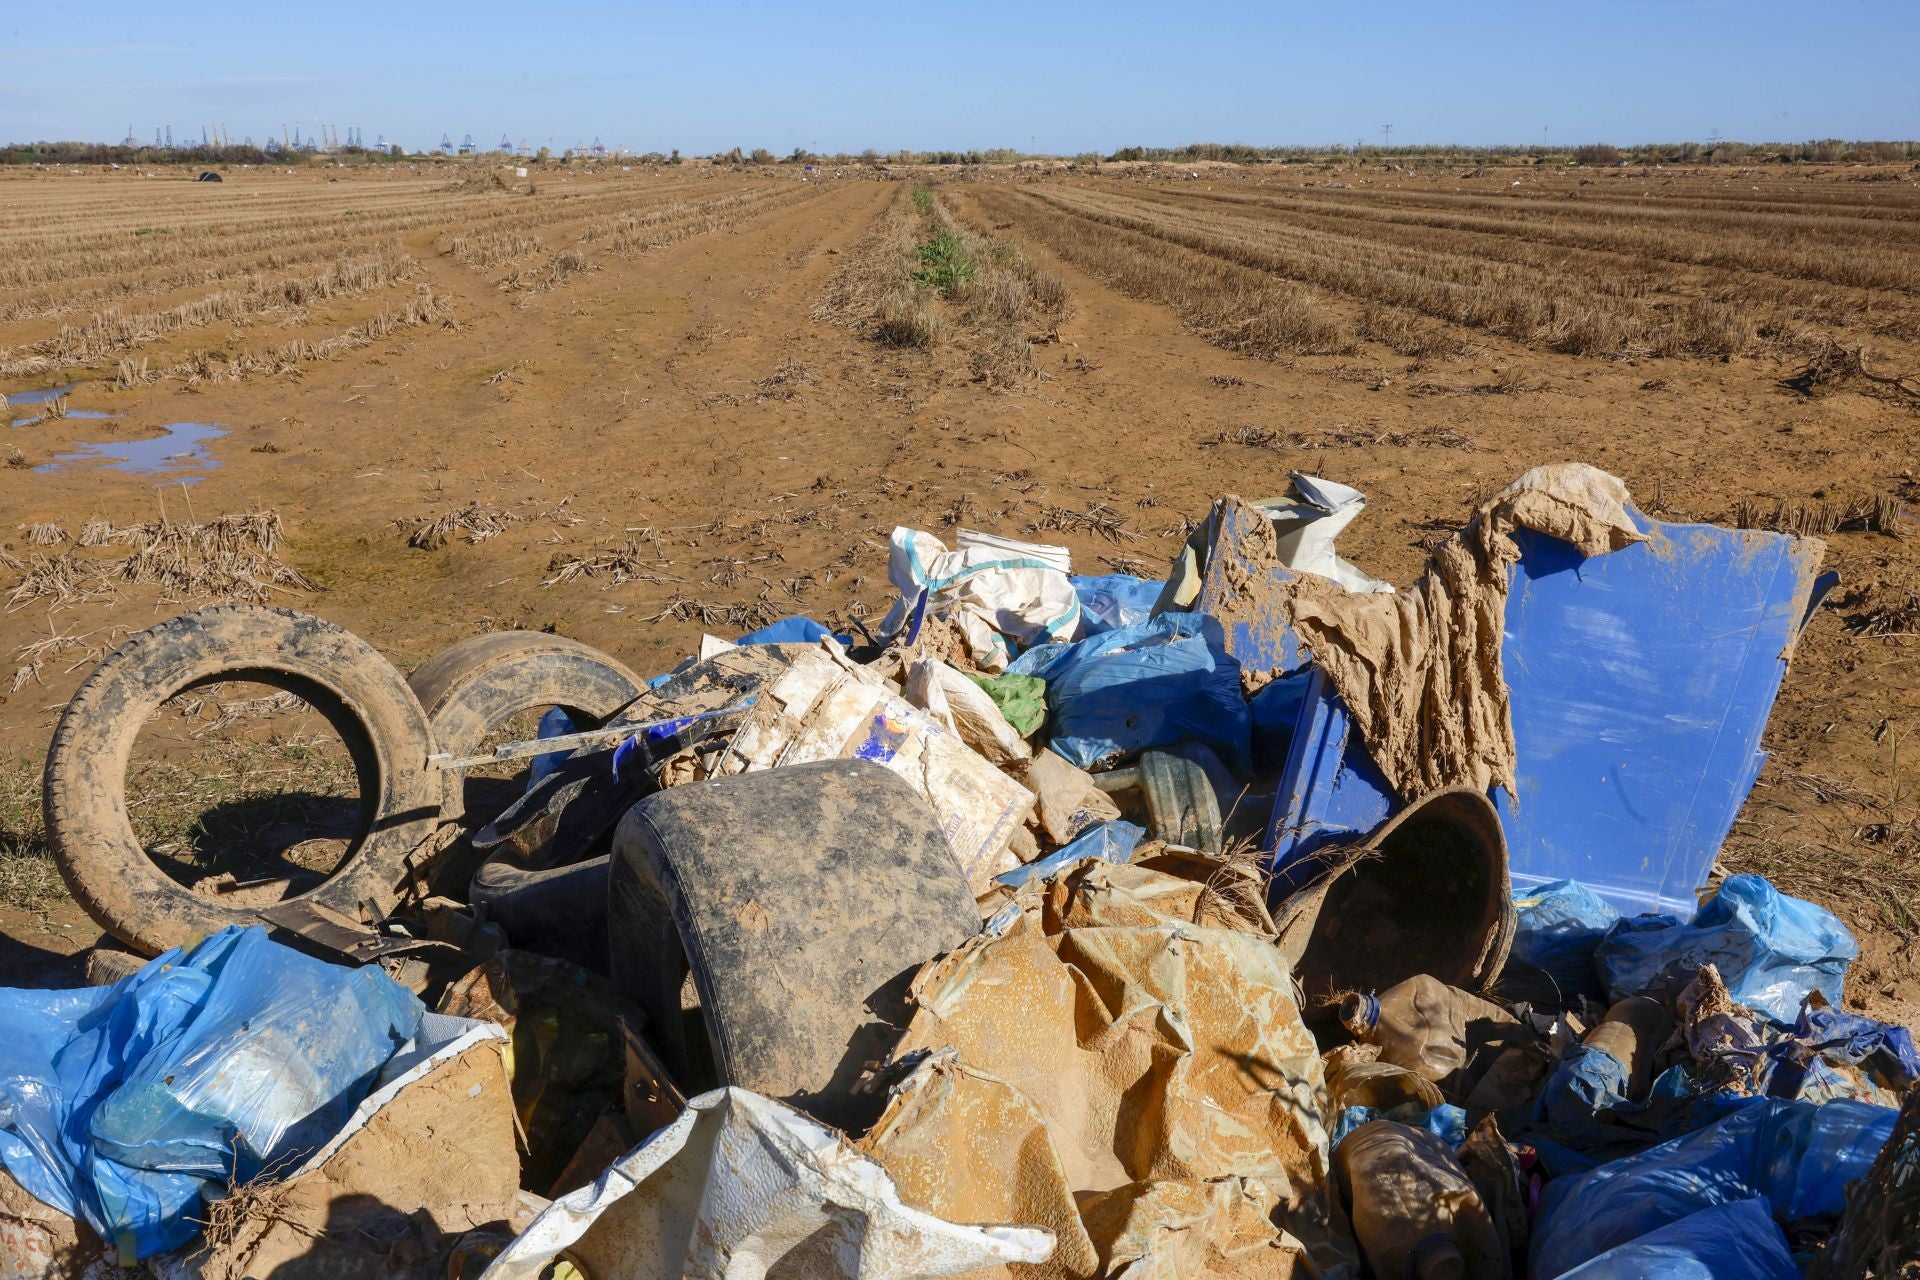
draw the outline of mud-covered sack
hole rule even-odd
[[[1596,949],[1595,960],[1611,998],[1680,989],[1706,964],[1716,965],[1734,1001],[1788,1025],[1794,1021],[1809,995],[1817,991],[1829,1007],[1841,1006],[1846,968],[1859,953],[1856,941],[1839,918],[1817,905],[1782,894],[1763,877],[1745,874],[1728,877],[1687,924],[1662,914],[1622,919]]]
[[[1239,664],[1226,650],[1219,622],[1201,613],[1165,613],[1143,624],[1120,628],[1070,644],[1043,644],[1025,652],[1008,667],[1011,673],[1036,676],[1047,682],[1050,748],[1077,766],[1089,769],[1110,765],[1148,748],[1194,741],[1209,746],[1236,775],[1250,769],[1251,715],[1242,693]]]
[[[418,1030],[424,1010],[416,998],[375,967],[351,969],[326,963],[270,940],[261,927],[224,929],[190,948],[170,950],[111,987],[72,991],[0,991],[0,1164],[40,1201],[85,1221],[128,1262],[179,1246],[196,1236],[203,1215],[202,1192],[292,1166],[332,1138],[375,1084],[379,1071]]]

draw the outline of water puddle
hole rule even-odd
[[[59,387],[41,390],[13,392],[4,393],[7,405],[14,407],[43,404],[66,394],[81,385],[77,382]]]
[[[228,434],[213,424],[186,422],[165,424],[165,435],[147,439],[124,441],[81,442],[70,452],[55,455],[51,461],[34,468],[36,472],[45,473],[80,464],[98,464],[102,469],[134,474],[158,474],[175,475],[183,472],[211,470],[219,465],[204,446],[205,442]],[[183,476],[183,482],[192,483],[199,476]]]
[[[66,395],[82,384],[76,382],[57,387],[39,390],[5,393],[4,404],[7,409],[15,409],[43,406]],[[63,416],[76,419],[104,419],[114,416],[108,412],[93,410],[68,409]],[[24,427],[47,421],[47,417],[43,414],[10,418],[10,425],[14,427]]]
[[[114,414],[104,411],[68,409],[61,420],[70,419],[80,420],[112,418]],[[12,419],[11,424],[14,428],[29,426],[50,420],[42,416],[29,417]]]

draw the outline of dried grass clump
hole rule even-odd
[[[1356,330],[1360,336],[1381,343],[1399,354],[1413,358],[1456,358],[1467,353],[1469,346],[1439,325],[1420,318],[1404,309],[1368,303],[1362,307]]]
[[[804,363],[789,357],[771,375],[753,382],[758,390],[757,399],[787,401],[796,398],[797,388],[812,385],[816,380],[810,367]]]
[[[658,572],[669,563],[658,558],[657,547],[649,554],[638,541],[630,540],[583,555],[558,555],[548,565],[549,577],[540,584],[547,587],[569,583],[582,578],[603,580],[606,587],[632,582],[664,583],[678,580]]]
[[[597,271],[598,266],[577,249],[563,249],[555,253],[540,267],[525,269],[502,280],[497,287],[504,291],[523,291],[535,294],[543,293],[562,287],[575,277]]]
[[[69,535],[62,525],[52,522],[38,522],[19,527],[20,531],[30,545],[39,546],[55,546],[67,541]]]
[[[107,541],[130,546],[133,552],[120,564],[120,575],[128,583],[154,583],[179,599],[226,599],[257,603],[285,591],[317,592],[318,586],[278,554],[284,532],[281,518],[276,511],[262,510],[220,516],[204,523],[178,522],[167,519],[113,529]]]
[[[426,550],[436,549],[457,538],[474,545],[500,534],[513,524],[526,520],[526,515],[484,505],[475,499],[463,507],[434,516],[402,518],[394,522],[396,526],[410,530],[407,542],[410,547]]]
[[[652,622],[669,621],[696,622],[705,627],[725,626],[736,631],[750,630],[772,623],[779,615],[765,592],[755,600],[744,603],[714,603],[676,595],[657,613],[641,620]]]
[[[910,286],[893,289],[882,301],[874,321],[874,338],[884,345],[900,348],[930,348],[938,345],[947,331],[946,319],[931,296]]]
[[[148,357],[124,357],[118,361],[115,372],[114,385],[116,389],[123,390],[145,385],[152,380],[148,367]]]
[[[476,499],[461,507],[432,516],[405,517],[394,521],[394,526],[409,531],[408,545],[417,549],[434,550],[458,538],[472,546],[497,536],[513,525],[537,520],[566,525],[581,523],[581,518],[568,509],[572,499],[568,497],[549,508],[523,510],[493,506]],[[524,502],[515,506],[529,506]]]
[[[113,588],[105,580],[97,562],[81,560],[70,547],[56,556],[48,556],[33,552],[21,569],[23,576],[7,597],[6,608],[10,612],[38,600],[50,600],[53,608],[62,608],[110,596]]]
[[[1030,384],[1040,377],[1032,345],[1023,332],[1011,325],[1004,325],[977,339],[969,355],[970,368],[977,379],[996,389],[1010,391]]]
[[[1904,537],[1904,516],[1900,503],[1888,494],[1834,501],[1826,499],[1805,503],[1776,500],[1769,509],[1756,499],[1741,499],[1734,508],[1734,524],[1741,529],[1763,529],[1802,536],[1823,536],[1841,532],[1877,532],[1896,538]]]
[[[207,350],[191,352],[184,361],[154,375],[155,379],[181,379],[189,388],[203,381],[219,382],[237,380],[256,374],[297,373],[303,364],[329,360],[348,351],[360,349],[407,329],[434,324],[453,324],[451,299],[422,284],[405,305],[378,313],[364,323],[332,337],[316,341],[300,339],[266,350],[247,349],[232,358]]]
[[[1904,600],[1896,604],[1879,606],[1849,621],[1849,630],[1861,635],[1883,637],[1920,635],[1920,594],[1908,593]]]
[[[1126,517],[1105,504],[1097,501],[1089,503],[1085,511],[1077,512],[1067,508],[1047,506],[1038,520],[1027,525],[1026,530],[1030,533],[1054,530],[1091,533],[1117,544],[1128,541],[1139,541],[1143,536],[1126,527]]]
[[[116,306],[96,313],[81,325],[63,325],[55,336],[14,350],[34,353],[0,361],[0,374],[14,375],[46,368],[81,366],[103,367],[119,353],[167,336],[220,323],[244,327],[267,315],[278,313],[304,314],[304,308],[318,301],[361,294],[414,279],[419,265],[396,246],[371,257],[340,259],[319,272],[255,284],[246,289],[221,291],[159,311],[126,313]],[[147,382],[145,363],[121,359],[116,366],[115,384],[122,388]]]
[[[1853,387],[1875,395],[1920,407],[1920,380],[1910,375],[1876,373],[1868,367],[1865,347],[1851,346],[1817,335],[1802,341],[1812,349],[1803,367],[1783,380],[1781,384],[1809,397],[1820,387]]]
[[[896,298],[911,271],[920,222],[910,191],[904,186],[848,251],[843,264],[829,280],[813,316],[852,328],[880,327],[889,307],[901,308]],[[891,336],[876,335],[889,346],[916,346],[924,343],[895,341]]]
[[[546,245],[537,236],[508,232],[464,232],[448,240],[448,253],[463,265],[476,269],[485,269],[505,263],[522,261],[535,257],[546,250]]]
[[[55,557],[34,554],[7,600],[9,611],[34,600],[51,599],[55,608],[113,596],[117,583],[156,584],[172,599],[223,599],[260,603],[285,590],[310,591],[319,589],[310,579],[279,557],[283,523],[276,512],[262,510],[221,516],[203,523],[174,521],[164,517],[154,522],[117,527],[102,521],[90,522],[82,531],[82,540]],[[78,555],[79,548],[95,549],[122,545],[131,549],[124,557]]]
[[[1251,426],[1221,431],[1199,442],[1203,448],[1227,444],[1279,450],[1319,450],[1341,447],[1434,447],[1476,451],[1478,445],[1470,438],[1448,428],[1425,428],[1408,431],[1376,431],[1345,426],[1314,432],[1290,432]]]
[[[1343,354],[1353,348],[1339,326],[1325,316],[1311,298],[1298,290],[1266,290],[1254,303],[1249,315],[1220,329],[1215,340],[1228,349],[1268,358],[1283,354]]]

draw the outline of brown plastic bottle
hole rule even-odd
[[[1334,1175],[1356,1238],[1375,1276],[1386,1280],[1498,1280],[1508,1274],[1501,1238],[1470,1180],[1443,1140],[1432,1134],[1394,1121],[1380,1120],[1361,1125],[1343,1138],[1333,1153]]]
[[[1649,1086],[1653,1057],[1671,1032],[1672,1021],[1662,1002],[1646,996],[1631,996],[1617,1002],[1610,1008],[1602,1021],[1589,1030],[1583,1039],[1585,1044],[1603,1049],[1622,1063],[1629,1076],[1628,1098],[1643,1099]]]
[[[1380,1047],[1380,1060],[1406,1069],[1446,1087],[1465,1085],[1465,1069],[1471,1065],[1482,1070],[1520,1027],[1516,1019],[1497,1006],[1424,975],[1416,975],[1376,995],[1356,993],[1347,997],[1340,1009],[1343,1025],[1357,1039]]]

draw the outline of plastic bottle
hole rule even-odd
[[[1630,996],[1612,1005],[1602,1021],[1589,1030],[1583,1038],[1583,1043],[1603,1050],[1619,1061],[1627,1072],[1629,1085],[1626,1097],[1636,1100],[1644,1099],[1650,1082],[1653,1056],[1671,1032],[1672,1022],[1665,1007],[1657,1000],[1646,996]]]
[[[1499,1007],[1426,976],[1418,974],[1376,995],[1354,993],[1343,1001],[1340,1012],[1343,1025],[1357,1040],[1380,1046],[1380,1060],[1397,1065],[1444,1086],[1462,1083],[1461,1074],[1472,1063],[1484,1068],[1519,1028],[1517,1020]]]
[[[1334,1175],[1357,1239],[1375,1276],[1395,1280],[1480,1280],[1507,1274],[1501,1239],[1483,1202],[1445,1142],[1429,1133],[1393,1121],[1381,1120],[1364,1124],[1345,1137],[1333,1151]]]

